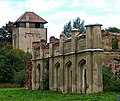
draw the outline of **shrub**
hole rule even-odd
[[[118,39],[116,37],[112,39],[112,48],[113,50],[118,49]]]
[[[20,87],[23,87],[25,85],[25,81],[26,71],[24,70],[19,71],[21,72],[14,72],[14,83],[16,84],[20,84]]]
[[[116,80],[116,76],[114,75],[113,74],[110,67],[105,67],[104,65],[103,70],[103,90],[106,91],[120,91],[120,82]]]
[[[0,83],[14,83],[18,84],[17,83],[21,84],[22,87],[25,83],[25,77],[26,71],[25,73],[26,67],[26,63],[31,56],[31,54],[30,53],[26,53],[23,51],[18,49],[14,49],[10,46],[12,45],[6,45],[2,47],[1,45],[0,50]]]

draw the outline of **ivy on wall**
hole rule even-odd
[[[118,39],[116,37],[112,39],[112,49],[115,50],[113,49],[118,49]]]
[[[49,88],[49,58],[45,58],[43,59],[44,67],[44,72],[43,83],[42,81],[43,85],[43,89],[44,89],[48,90]]]

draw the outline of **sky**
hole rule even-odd
[[[120,0],[0,0],[0,27],[4,26],[8,21],[10,21],[15,22],[21,15],[27,11],[35,12],[37,14],[41,17],[48,21],[48,24],[44,25],[48,28],[48,39],[50,36],[54,36],[58,38],[59,38],[59,36],[63,30],[64,25],[70,21],[72,21],[78,17],[80,17],[80,19],[85,21],[85,25],[90,24],[94,24],[98,23],[103,25],[102,28],[115,27],[120,28]]]

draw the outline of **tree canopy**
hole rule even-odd
[[[84,20],[80,21],[82,20],[78,17],[73,21],[73,24],[71,24],[71,21],[70,21],[64,25],[64,29],[62,33],[64,33],[66,36],[70,37],[71,36],[71,32],[72,28],[74,28],[79,29],[80,33],[83,33],[85,31]]]
[[[5,42],[3,43],[8,42],[11,44],[12,44],[12,32],[13,26],[13,22],[8,21],[10,22],[6,23],[6,25],[1,27],[0,30],[0,43],[3,42],[1,43]]]
[[[115,27],[109,27],[107,30],[107,28],[104,30],[115,33],[120,33],[120,29]]]
[[[25,77],[26,63],[28,59],[29,57],[30,59],[31,55],[30,53],[26,53],[21,50],[17,49],[12,49],[12,46],[8,44],[7,44],[2,47],[0,47],[0,83],[24,83],[25,81]]]

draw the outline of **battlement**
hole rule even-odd
[[[46,43],[45,39],[44,41],[42,40],[39,42],[34,42],[32,43],[33,51],[33,59],[35,59],[50,57],[62,55],[72,54],[73,50],[72,52],[72,44],[73,46],[72,41],[72,37],[68,38],[64,38],[66,39],[62,38],[65,36],[61,35],[60,34],[60,39],[58,40],[57,41],[54,37],[54,42],[53,40],[48,43]],[[73,52],[77,52],[76,53],[84,49],[86,49],[86,45],[85,32],[84,34],[80,34],[78,31],[79,34],[74,38],[75,44],[76,48],[75,46],[75,51]]]
[[[50,37],[49,42],[48,44],[44,39],[39,42],[34,42],[32,43],[33,51],[33,59],[37,59],[51,57],[62,55],[68,55],[73,53],[77,53],[81,52],[86,49],[95,49],[93,48],[104,49],[106,51],[112,51],[112,40],[115,38],[117,38],[118,42],[118,51],[120,48],[120,34],[118,33],[113,33],[98,29],[97,28],[96,26],[96,31],[93,30],[94,33],[92,34],[97,34],[98,31],[99,33],[97,37],[100,35],[101,35],[101,45],[95,45],[100,43],[100,41],[95,38],[94,39],[92,43],[92,47],[89,46],[90,39],[89,37],[88,41],[86,36],[88,32],[87,31],[84,33],[80,33],[79,30],[75,29],[72,30],[72,36],[68,38],[67,39],[66,35],[62,34],[60,35],[59,39],[57,39],[53,36]],[[96,24],[94,25],[89,25],[86,27],[95,27],[96,25]],[[102,25],[97,24],[100,26]],[[89,29],[88,31],[90,32]],[[98,47],[99,46],[101,47]]]
[[[75,53],[83,52],[83,50],[88,49],[94,49],[94,47],[90,47],[89,44],[90,44],[89,41],[91,40],[87,40],[87,39],[86,35],[88,36],[90,35],[87,35],[89,33],[91,33],[88,28],[91,27],[95,30],[93,30],[93,35],[94,33],[97,34],[98,32],[98,36],[96,37],[99,37],[99,33],[101,36],[101,31],[100,27],[98,30],[98,26],[102,27],[100,26],[102,25],[98,25],[94,24],[96,25],[88,25],[85,33],[80,33],[79,30],[76,29],[72,29],[72,34],[70,38],[67,38],[66,35],[62,34],[60,35],[59,39],[56,39],[54,36],[50,37],[49,42],[48,44],[46,41],[41,39],[41,41],[39,42],[34,42],[32,43],[33,51],[33,59],[38,59],[50,57],[53,57],[61,55],[67,55]],[[98,41],[98,39],[95,44],[99,44],[97,41]],[[100,48],[102,47],[97,47]],[[91,43],[93,44],[95,43]],[[93,46],[95,45],[91,45]],[[100,45],[96,45],[98,46]]]

